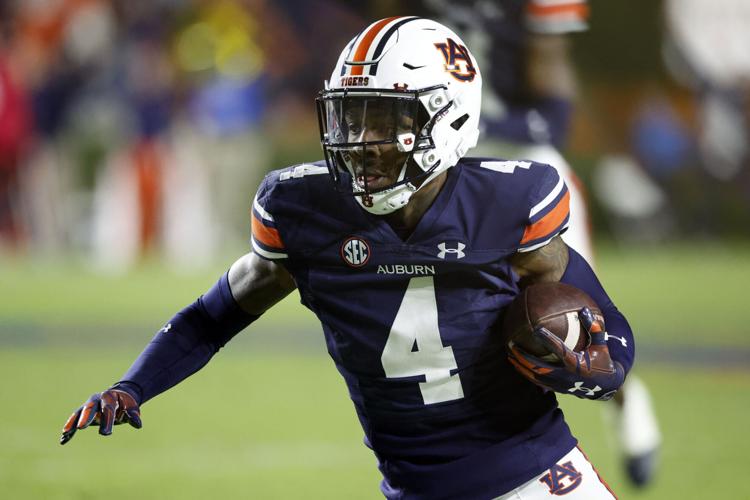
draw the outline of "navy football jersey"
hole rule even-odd
[[[281,262],[295,279],[303,304],[315,313],[322,324],[329,353],[346,382],[364,431],[366,444],[376,453],[384,478],[382,488],[386,496],[414,498],[492,498],[543,472],[577,444],[564,422],[553,393],[544,392],[518,374],[506,360],[499,332],[503,311],[520,290],[508,259],[516,253],[540,248],[567,227],[569,192],[554,167],[533,162],[465,158],[448,171],[446,183],[411,235],[403,241],[383,218],[365,212],[352,196],[335,191],[323,161],[272,172],[264,180],[253,203],[252,246],[258,256]]]

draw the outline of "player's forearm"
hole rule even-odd
[[[591,268],[585,260],[574,249],[569,249],[569,258],[567,267],[560,281],[574,286],[588,293],[600,307],[604,317],[607,334],[607,344],[612,360],[619,362],[623,367],[626,374],[633,365],[635,348],[633,334],[628,322],[609,297]]]
[[[120,384],[134,394],[140,404],[167,390],[202,368],[221,347],[258,317],[242,310],[233,298],[226,273],[213,287],[197,300],[176,314],[156,335],[122,378]]]

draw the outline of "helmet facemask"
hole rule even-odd
[[[423,102],[437,91],[445,90],[441,85],[431,88],[414,91],[403,90],[393,91],[378,89],[330,89],[322,91],[317,99],[318,114],[322,145],[330,174],[339,190],[354,196],[364,209],[374,214],[388,214],[404,206],[415,192],[430,180],[441,162],[436,155],[428,154],[435,146],[430,133],[433,125],[444,112],[428,113]],[[451,107],[446,98],[445,109]]]

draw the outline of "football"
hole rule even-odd
[[[584,307],[589,307],[595,315],[601,315],[600,308],[588,294],[578,288],[564,283],[555,282],[530,285],[523,289],[511,304],[506,312],[503,324],[504,341],[507,345],[512,342],[528,353],[550,362],[559,361],[556,355],[552,353],[531,334],[538,327],[545,327],[564,342],[567,347],[579,352],[588,347],[590,340],[588,333],[581,325],[577,312]]]

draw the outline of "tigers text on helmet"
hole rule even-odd
[[[458,162],[477,143],[481,98],[481,75],[475,59],[462,41],[453,31],[434,21],[417,17],[391,17],[373,23],[353,39],[342,52],[330,78],[316,100],[323,149],[330,174],[338,187],[352,193],[365,210],[379,215],[391,213],[405,206],[416,191]],[[397,170],[391,177],[385,174],[389,167]]]

